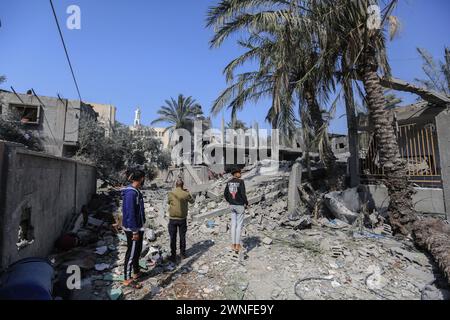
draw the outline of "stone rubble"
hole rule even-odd
[[[230,218],[227,212],[227,206],[221,196],[229,174],[215,181],[207,191],[195,194],[195,204],[191,206],[187,234],[188,258],[175,264],[168,261],[169,239],[167,228],[167,196],[170,186],[160,183],[155,187],[143,191],[147,220],[141,265],[149,273],[140,281],[144,289],[138,290],[121,287],[124,255],[126,250],[126,240],[123,234],[114,232],[110,217],[120,217],[120,200],[118,194],[113,192],[104,201],[106,208],[92,210],[88,225],[75,230],[83,245],[66,252],[55,253],[51,258],[59,272],[60,281],[64,281],[65,267],[69,265],[79,265],[82,269],[82,288],[73,292],[70,299],[128,300],[167,299],[272,299],[277,300],[296,299],[339,300],[353,299],[390,300],[450,299],[448,288],[429,257],[414,247],[411,241],[393,237],[389,228],[375,212],[364,221],[344,221],[322,213],[317,219],[309,213],[307,205],[301,206],[294,212],[288,212],[287,203],[289,169],[277,175],[261,175],[257,165],[242,176],[246,182],[248,198],[255,199],[246,217],[243,232],[243,244],[246,252],[236,259],[229,252],[229,230]]]

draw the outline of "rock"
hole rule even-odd
[[[334,288],[337,288],[341,286],[341,285],[338,281],[334,280],[331,282],[331,286]]]
[[[209,266],[205,264],[205,265],[200,266],[197,270],[198,273],[202,275],[204,275],[208,273],[209,271]]]
[[[428,284],[434,281],[435,277],[433,273],[429,272],[425,272],[421,270],[420,270],[413,265],[409,265],[405,270],[405,273],[409,275],[411,280],[414,280],[419,288],[422,289]]]
[[[213,210],[213,209],[217,208],[217,203],[214,201],[209,201],[207,205],[207,207],[209,210]]]
[[[207,198],[203,195],[199,195],[198,197],[197,195],[196,201],[197,203],[201,203],[205,201],[206,199]]]
[[[429,261],[427,257],[422,254],[411,252],[409,252],[398,247],[392,247],[390,250],[392,255],[393,255],[402,259],[405,259],[409,261],[417,264],[421,266],[427,266],[429,265]]]
[[[271,294],[272,299],[275,299],[279,297],[281,293],[281,290],[279,289],[274,289]]]
[[[424,300],[450,300],[450,291],[442,289],[437,288],[435,285],[427,285],[424,289],[421,294],[421,299]]]
[[[154,230],[152,229],[147,229],[145,232],[145,238],[149,241],[151,242],[156,241],[156,234]]]
[[[262,241],[263,244],[268,245],[272,245],[273,243],[273,239],[269,238],[270,237],[265,237]]]
[[[312,224],[312,221],[310,217],[308,216],[302,216],[299,220],[298,222],[297,220],[297,226],[293,229],[298,230],[302,230],[311,228]]]
[[[108,297],[109,295],[110,300],[118,300],[123,294],[122,290],[120,288],[118,289],[111,289],[108,293]]]
[[[357,192],[357,188],[353,188],[340,192],[333,192],[329,193],[324,196],[324,201],[326,205],[333,215],[337,218],[351,224],[356,220],[359,215],[360,203],[359,195]]]
[[[239,289],[243,291],[247,290],[248,286],[249,286],[249,282],[245,281],[240,283],[239,282],[239,286],[238,284]]]
[[[381,275],[382,271],[381,267],[373,265],[370,265],[367,270],[368,273],[370,273],[369,277],[367,277],[366,282],[367,287],[373,290],[379,290],[383,288],[387,283],[385,278]]]

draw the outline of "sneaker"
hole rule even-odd
[[[173,255],[169,256],[168,260],[171,262],[176,263],[177,259],[176,260],[176,255]]]

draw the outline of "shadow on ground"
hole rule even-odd
[[[243,245],[246,249],[248,253],[249,252],[256,248],[260,246],[262,242],[261,241],[260,237],[256,236],[250,236],[252,237],[248,237],[243,240]]]
[[[188,258],[182,261],[177,263],[175,270],[169,272],[165,271],[164,265],[156,267],[149,272],[146,277],[142,278],[142,283],[149,279],[165,273],[166,276],[159,280],[158,284],[160,288],[164,288],[171,284],[174,280],[174,276],[181,274],[185,274],[189,273],[193,271],[193,264],[201,258],[214,244],[214,242],[210,240],[205,240],[207,241],[202,241],[195,244],[191,247],[187,249],[186,253],[188,256]],[[152,291],[145,295],[141,300],[150,300],[157,294]]]

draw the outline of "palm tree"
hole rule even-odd
[[[425,49],[419,48],[417,49],[420,55],[423,60],[423,64],[422,69],[426,75],[427,79],[416,79],[417,83],[418,82],[428,89],[443,93],[450,97],[450,49],[446,47],[445,50],[445,62],[436,61]]]
[[[152,125],[159,123],[164,123],[169,125],[165,130],[171,132],[176,129],[185,129],[192,132],[194,122],[197,118],[203,114],[201,106],[191,97],[185,97],[181,93],[176,101],[174,98],[165,101],[166,104],[160,107],[158,113],[160,117],[151,122]]]
[[[208,26],[215,26],[216,32],[211,42],[212,46],[220,46],[225,39],[238,30],[250,28],[251,32],[247,39],[238,43],[248,51],[227,65],[224,72],[230,85],[215,101],[212,112],[217,113],[228,104],[233,116],[249,100],[256,101],[263,97],[270,97],[273,101],[266,118],[273,128],[279,129],[283,136],[290,138],[296,132],[295,99],[299,100],[299,113],[303,127],[312,126],[326,166],[333,171],[335,160],[327,138],[327,122],[319,102],[327,102],[329,93],[334,87],[332,69],[324,65],[319,58],[318,47],[311,44],[313,39],[308,29],[308,23],[298,17],[304,13],[299,1],[278,1],[274,0],[256,1],[245,0],[241,1],[225,0],[209,10]],[[259,70],[234,76],[235,69],[251,60],[259,61]]]
[[[413,234],[418,244],[428,250],[450,280],[450,268],[448,261],[448,232],[442,222],[431,219],[418,220],[412,204],[412,196],[414,192],[407,179],[405,162],[401,158],[396,135],[381,83],[379,73],[389,76],[390,70],[386,53],[386,32],[389,23],[391,39],[399,24],[395,17],[390,16],[398,0],[389,0],[383,9],[379,27],[368,23],[371,19],[369,7],[382,3],[377,0],[310,0],[306,1],[246,0],[223,0],[209,11],[208,25],[216,27],[216,33],[211,44],[218,46],[230,35],[241,29],[249,29],[253,38],[269,33],[278,25],[282,25],[288,19],[311,34],[311,52],[317,54],[319,63],[314,65],[291,90],[290,71],[289,34],[285,33],[287,44],[281,51],[273,50],[280,56],[264,55],[260,48],[255,48],[234,62],[240,66],[245,59],[261,57],[259,71],[241,74],[235,83],[226,90],[217,101],[217,106],[226,105],[226,100],[231,99],[231,109],[240,108],[247,99],[257,99],[264,95],[272,95],[273,104],[267,118],[276,123],[284,111],[288,120],[293,107],[289,102],[291,92],[301,95],[315,90],[303,90],[309,86],[304,82],[312,78],[310,73],[321,68],[321,72],[334,72],[343,88],[347,111],[349,131],[355,140],[356,127],[355,118],[356,106],[353,95],[354,84],[362,94],[357,79],[361,79],[365,91],[364,98],[379,147],[379,158],[384,170],[384,182],[387,186],[390,199],[389,211],[391,224],[394,230],[403,234]],[[329,85],[332,83],[328,80],[322,83]]]
[[[410,233],[415,217],[412,202],[412,196],[413,192],[407,180],[405,163],[400,155],[396,133],[391,118],[390,113],[386,108],[387,101],[384,95],[384,90],[380,82],[379,72],[389,76],[390,69],[386,53],[386,37],[387,23],[391,22],[391,38],[398,24],[396,19],[391,17],[391,13],[396,4],[397,0],[391,0],[382,11],[384,13],[379,28],[369,25],[369,7],[380,1],[362,0],[358,1],[344,0],[311,0],[311,7],[314,21],[320,21],[318,28],[325,30],[326,38],[321,44],[324,50],[334,57],[342,60],[344,73],[343,78],[361,78],[364,87],[366,104],[368,108],[370,120],[374,128],[374,135],[380,147],[379,152],[379,157],[385,173],[384,180],[390,196],[390,221],[396,231],[406,234]]]
[[[248,129],[246,123],[240,120],[236,119],[236,120],[230,122],[226,124],[226,129],[239,130],[244,130],[244,131]]]

